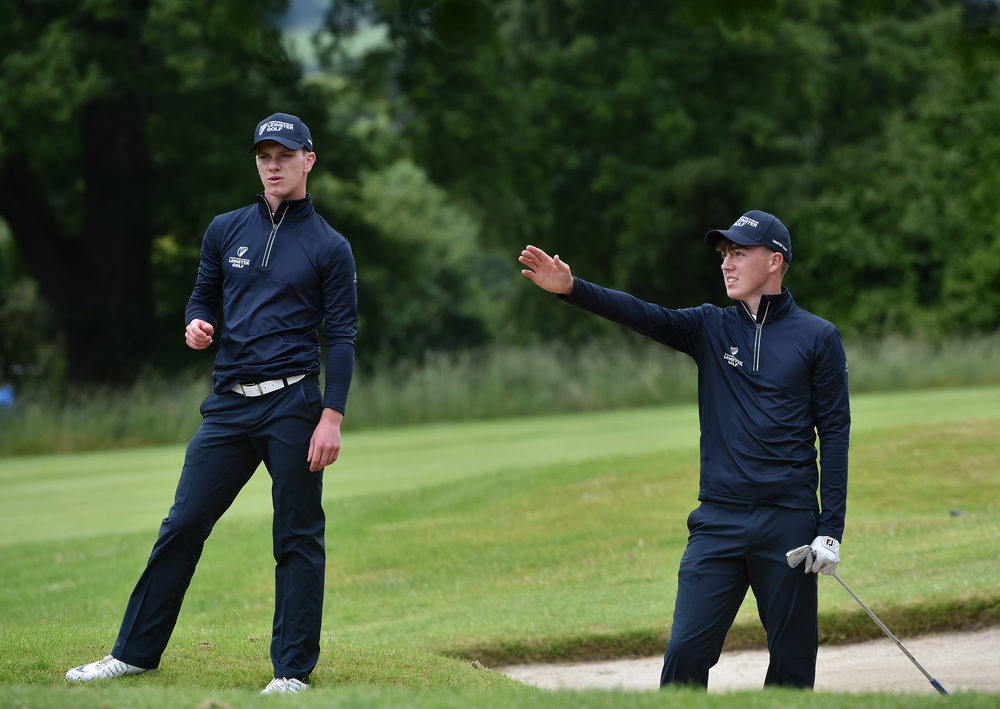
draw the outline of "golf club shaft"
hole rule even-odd
[[[858,603],[889,638],[893,640],[900,649],[924,675],[938,692],[942,694],[948,694],[938,681],[929,674],[925,669],[910,653],[889,629],[835,571],[832,575]]]

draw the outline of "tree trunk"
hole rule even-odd
[[[46,198],[45,176],[32,173],[27,154],[8,153],[0,171],[0,208],[25,261],[38,282],[42,295],[54,308],[66,337],[68,377],[74,381],[99,382],[128,382],[145,359],[149,344],[148,328],[151,321],[150,254],[152,239],[151,160],[143,136],[141,113],[131,93],[95,102],[86,107],[81,124],[82,190],[79,197],[84,201],[78,226],[66,226],[74,220],[60,218]]]

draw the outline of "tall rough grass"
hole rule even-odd
[[[690,358],[641,337],[612,337],[578,347],[533,345],[494,347],[480,350],[429,355],[419,362],[405,361],[369,366],[361,360],[351,389],[344,431],[407,424],[623,408],[693,402],[696,398],[697,371]],[[199,372],[168,379],[154,374],[142,377],[128,389],[81,388],[70,391],[59,404],[43,393],[21,398],[11,410],[0,410],[0,456],[106,449],[116,447],[186,443],[200,422],[199,405],[210,389],[209,377]],[[852,392],[862,391],[1000,384],[1000,333],[993,336],[935,343],[920,339],[893,337],[878,341],[846,342]]]

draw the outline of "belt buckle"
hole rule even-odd
[[[244,392],[244,396],[254,397],[261,396],[265,393],[259,383],[255,383],[248,385],[243,385]],[[248,393],[247,390],[251,387],[256,388],[256,393]]]

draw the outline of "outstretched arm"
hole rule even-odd
[[[519,257],[519,261],[527,267],[521,271],[522,275],[526,276],[541,288],[547,291],[563,295],[568,295],[572,292],[574,281],[569,265],[560,260],[558,255],[551,257],[541,249],[531,245],[527,245]]]

